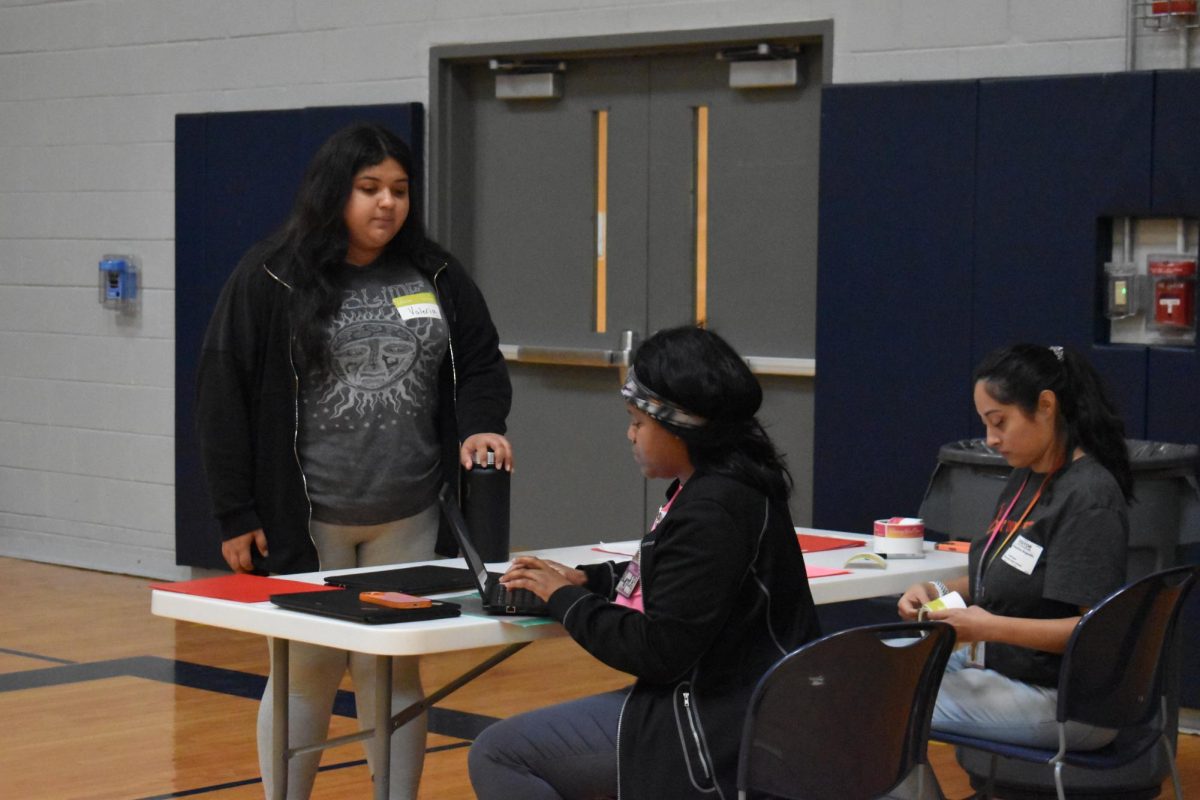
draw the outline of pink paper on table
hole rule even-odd
[[[594,546],[590,549],[594,551],[604,553],[624,556],[630,558],[633,556],[634,552],[605,545],[603,543],[599,546]]]
[[[817,566],[811,565],[806,565],[806,574],[809,579],[836,575],[845,574],[850,574],[850,570]]]

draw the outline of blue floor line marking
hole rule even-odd
[[[132,677],[257,701],[261,699],[267,679],[260,675],[155,656],[136,656],[126,658],[81,663],[50,659],[61,665],[0,674],[0,692],[61,686],[120,677]],[[463,741],[427,748],[426,752],[431,753],[468,747],[484,728],[497,721],[492,717],[433,706],[427,712],[429,732]],[[261,783],[261,777],[144,797],[139,800],[171,800]],[[354,692],[339,690],[335,699],[333,713],[344,717],[355,718]],[[366,764],[365,759],[322,766],[320,772]],[[21,653],[32,658],[43,658],[37,655]]]
[[[68,663],[64,665],[0,674],[0,692],[71,684],[124,676],[135,677],[255,700],[261,700],[266,682],[265,676],[153,656],[138,656],[121,659],[82,663]],[[354,694],[340,689],[335,698],[333,712],[340,716],[355,717]]]
[[[171,800],[175,798],[191,797],[203,794],[262,783],[262,778],[254,778],[228,782],[209,786],[177,791],[172,793],[148,796],[136,800]],[[366,765],[365,758],[353,761],[322,766],[318,768],[318,773]]]
[[[171,800],[178,798],[191,797],[223,790],[252,785],[261,784],[261,777],[242,780],[178,791],[171,793],[143,797],[136,800]],[[320,766],[318,772],[332,771],[352,767],[363,766],[367,764],[365,758],[353,761]],[[427,754],[469,747],[470,741],[450,744],[426,748]]]
[[[262,697],[267,678],[260,675],[155,656],[137,656],[96,662],[78,663],[0,674],[0,692],[65,685],[121,677],[134,677],[258,701]],[[473,740],[482,730],[495,721],[493,717],[436,707],[428,711],[430,732],[455,738]],[[352,718],[356,717],[354,692],[339,689],[335,698],[333,713],[339,716]]]
[[[128,674],[130,658],[117,660],[87,663],[77,663],[2,674],[0,678],[0,692],[62,685],[106,679]]]
[[[73,661],[14,649],[0,647],[0,654],[4,654],[60,664],[71,664],[78,663]]]

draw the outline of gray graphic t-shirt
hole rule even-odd
[[[435,502],[440,482],[440,445],[437,433],[438,372],[448,345],[448,329],[429,281],[410,265],[377,262],[366,267],[347,266],[342,277],[344,300],[330,327],[331,375],[323,380],[302,380],[299,453],[315,518],[324,522],[352,525],[377,524],[411,516]]]

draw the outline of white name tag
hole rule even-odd
[[[1005,553],[1002,558],[1004,562],[1027,575],[1031,574],[1039,560],[1044,548],[1034,543],[1022,536],[1018,536],[1011,546]]]
[[[433,294],[425,292],[393,298],[393,303],[402,319],[406,321],[417,319],[441,319],[440,309]]]

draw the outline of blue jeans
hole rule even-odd
[[[1005,676],[993,670],[968,666],[969,647],[962,647],[952,654],[942,681],[932,718],[931,729],[1036,747],[1058,748],[1057,706],[1057,690],[1025,683]],[[1116,730],[1069,722],[1067,726],[1068,747],[1076,751],[1102,748],[1116,737]]]
[[[559,704],[513,716],[489,726],[475,741],[470,750],[468,762],[471,782],[479,800],[522,798],[526,800],[588,800],[617,797],[617,767],[616,736],[619,717],[628,688]]]
[[[1057,708],[1057,690],[1029,684],[1009,678],[993,670],[969,666],[969,647],[961,647],[952,654],[943,677],[932,718],[931,729],[981,738],[1039,747],[1058,748]],[[1115,738],[1116,731],[1072,722],[1067,725],[1068,747],[1081,750],[1101,748]],[[926,770],[923,797],[917,797],[915,773],[887,796],[899,800],[926,800],[943,797],[932,770]]]

